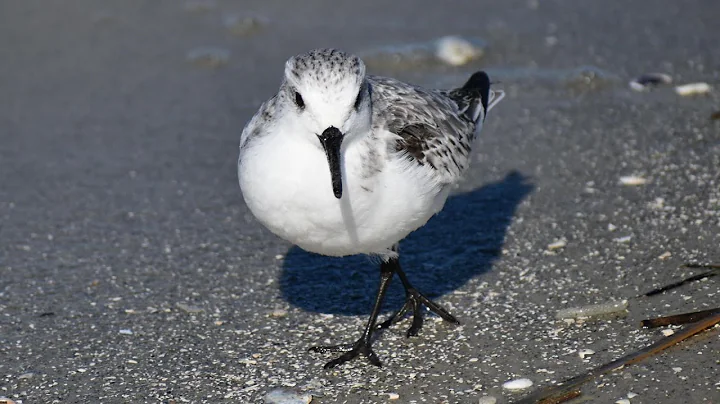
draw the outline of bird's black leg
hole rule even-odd
[[[388,262],[381,263],[381,276],[380,285],[370,317],[361,337],[353,344],[349,345],[319,346],[310,348],[311,351],[318,352],[328,352],[347,351],[339,357],[325,364],[324,368],[329,369],[344,363],[362,354],[374,365],[381,366],[381,362],[371,348],[372,340],[372,335],[376,328],[377,318],[381,308],[383,300],[395,270],[392,260]]]
[[[396,258],[387,263],[393,265],[393,272],[397,273],[405,289],[406,295],[406,300],[403,306],[394,314],[389,319],[378,325],[378,329],[382,329],[387,328],[401,320],[408,311],[413,311],[413,320],[411,326],[406,333],[408,337],[417,335],[423,324],[422,305],[424,305],[432,312],[449,322],[456,324],[461,324],[458,320],[446,310],[429,299],[412,286],[403,270],[400,267],[399,260]]]

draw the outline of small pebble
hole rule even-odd
[[[615,401],[615,404],[630,404],[630,400],[626,398]]]
[[[720,111],[716,111],[710,115],[710,119],[713,120],[720,120]]]
[[[633,392],[629,392],[628,394],[627,392],[627,398],[630,399],[634,398],[634,397],[638,396],[638,394]]]
[[[120,332],[118,333],[125,335],[132,335],[133,333],[134,332],[130,329],[122,329],[118,331]]]
[[[302,394],[302,393],[287,389],[280,388],[270,391],[264,398],[265,404],[306,404],[312,402],[312,396],[308,394]]]
[[[673,367],[672,370],[677,373],[681,372],[682,371],[682,367]]]
[[[453,66],[461,66],[466,64],[471,61],[480,57],[483,55],[483,49],[474,45],[469,41],[463,38],[455,36],[446,36],[437,40],[436,45],[436,55],[438,59],[447,64]]]
[[[669,258],[671,257],[671,253],[669,252],[665,252],[658,257],[660,260],[664,260]]]
[[[400,396],[398,393],[390,392],[392,393],[388,393],[388,396],[389,400],[397,400],[401,397]]]
[[[592,355],[596,352],[594,350],[588,349],[583,349],[578,351],[578,354],[581,359],[585,359],[586,356]]]
[[[676,93],[681,96],[689,96],[706,94],[710,92],[711,88],[709,84],[702,82],[692,83],[676,86],[675,89]]]
[[[639,185],[643,185],[647,183],[647,181],[645,178],[638,176],[634,176],[630,175],[632,176],[626,176],[620,177],[620,183],[624,185],[628,185],[632,186]]]
[[[263,28],[266,23],[263,19],[256,16],[248,15],[231,14],[223,17],[223,24],[230,33],[237,36],[245,36],[253,34]]]
[[[415,68],[440,64],[454,66],[464,65],[483,56],[485,44],[482,40],[470,39],[454,36],[448,36],[425,42],[385,46],[358,53],[368,67],[383,69],[383,68],[400,69]]]
[[[528,388],[534,384],[530,379],[524,378],[520,378],[503,383],[502,388],[509,390],[519,390]]]
[[[664,336],[670,336],[674,334],[675,332],[674,330],[670,329],[665,329],[661,331]]]
[[[229,51],[225,49],[206,47],[204,48],[197,48],[188,52],[187,56],[187,60],[199,67],[212,68],[218,68],[228,63],[230,55]]]
[[[660,73],[648,73],[650,74],[645,74],[631,81],[629,84],[632,89],[636,91],[644,91],[648,90],[651,86],[655,86],[663,84],[672,84],[672,77],[666,74]]]
[[[497,399],[493,396],[484,396],[479,399],[479,404],[495,404],[497,403]]]
[[[547,248],[549,250],[555,250],[563,248],[567,246],[567,241],[563,239],[559,239],[548,245]]]
[[[132,364],[137,364],[139,363],[135,360],[129,359],[131,360],[127,360],[127,363]]]
[[[277,318],[283,318],[287,316],[288,314],[287,310],[281,309],[278,309],[274,310],[270,313],[270,317]]]

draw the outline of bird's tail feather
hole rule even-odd
[[[488,99],[489,98],[486,110],[486,114],[489,111],[498,103],[505,97],[505,91],[501,90],[490,90]]]

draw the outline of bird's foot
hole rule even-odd
[[[406,333],[406,337],[416,336],[422,327],[423,323],[422,306],[426,306],[429,310],[442,318],[446,321],[456,324],[461,324],[455,317],[446,310],[426,297],[414,288],[408,288],[406,291],[406,300],[403,306],[387,320],[377,326],[378,329],[385,329],[400,321],[408,311],[413,311],[413,321]]]
[[[362,337],[353,344],[346,344],[327,346],[316,346],[309,349],[310,351],[323,353],[328,352],[344,352],[341,356],[325,364],[323,368],[328,369],[333,368],[353,359],[361,354],[366,357],[374,365],[380,367],[381,363],[376,354],[373,352],[369,338]]]

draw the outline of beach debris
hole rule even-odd
[[[284,309],[275,309],[270,313],[270,317],[277,318],[282,318],[287,317],[288,313],[288,311]]]
[[[24,373],[19,376],[18,377],[19,380],[29,380],[33,378],[36,374],[37,373],[31,372],[28,372]]]
[[[530,379],[526,378],[521,378],[512,380],[503,383],[502,387],[507,390],[520,390],[525,389],[530,387],[534,384]]]
[[[710,84],[703,82],[697,82],[695,83],[690,83],[676,86],[675,91],[678,95],[683,96],[690,96],[708,94],[711,90]]]
[[[176,302],[175,306],[180,309],[188,313],[195,314],[200,313],[204,311],[204,309],[198,306],[191,305],[183,302]]]
[[[619,238],[614,238],[613,241],[619,243],[627,243],[632,239],[632,235],[627,235],[629,236],[617,237]]]
[[[13,400],[9,398],[4,397],[0,397],[0,404],[15,404],[17,403]]]
[[[271,391],[264,397],[264,402],[267,404],[306,404],[312,402],[312,395],[308,394],[305,394],[291,390],[282,388],[278,388]]]
[[[486,46],[484,41],[477,39],[472,39],[456,36],[447,36],[425,42],[385,46],[358,53],[359,55],[370,68],[400,69],[436,65],[460,66],[482,57]]]
[[[187,61],[199,67],[212,68],[218,68],[228,63],[230,55],[230,51],[221,48],[207,47],[201,47],[192,50],[187,53]]]
[[[633,392],[628,392],[627,394],[627,398],[630,399],[631,399],[638,396],[638,394]]]
[[[120,334],[125,335],[133,335],[133,331],[130,329],[120,329],[119,332]]]
[[[632,175],[628,176],[622,176],[619,180],[622,185],[635,186],[639,185],[643,185],[647,183],[647,179],[643,177]]]
[[[595,351],[591,349],[583,349],[578,351],[578,354],[581,359],[585,359],[586,356],[589,356],[595,354]]]
[[[247,36],[255,33],[263,28],[267,24],[267,20],[258,16],[254,15],[228,14],[223,17],[223,24],[230,33],[237,36]]]
[[[616,401],[615,400],[615,404],[630,404],[630,400],[626,398],[622,398],[624,399],[620,399]]]
[[[646,319],[641,322],[641,327],[654,328],[672,325],[680,325],[697,322],[706,318],[720,313],[720,307],[716,308],[680,314],[660,317],[652,319]]]
[[[493,396],[484,396],[479,399],[478,404],[496,404],[498,399]]]
[[[672,254],[668,251],[666,252],[665,252],[659,256],[658,255],[658,259],[663,260],[665,260],[671,257]]]
[[[386,394],[388,394],[388,399],[391,400],[398,400],[400,397],[399,393],[391,392]]]
[[[559,239],[547,245],[547,249],[552,251],[554,250],[561,249],[567,246],[567,241],[564,239]]]
[[[686,264],[681,267],[690,268],[709,268],[709,270],[701,273],[681,280],[659,288],[657,288],[645,293],[646,294],[642,295],[647,297],[659,294],[679,287],[692,282],[715,276],[720,274],[720,265],[712,264],[708,265],[690,264]]]
[[[664,329],[663,331],[662,329],[662,334],[667,337],[668,336],[672,335],[676,332],[674,330],[670,329]]]
[[[649,88],[654,86],[672,84],[672,77],[666,74],[662,73],[650,73],[648,74],[644,74],[636,78],[629,82],[630,88],[636,91],[647,91]]]
[[[565,319],[588,318],[614,314],[626,311],[628,304],[628,300],[622,300],[597,304],[578,307],[568,308],[560,310],[556,313],[556,319],[561,320]]]
[[[606,373],[628,366],[635,364],[661,352],[666,349],[683,341],[699,333],[720,323],[720,313],[717,314],[692,324],[671,336],[665,337],[658,341],[642,349],[615,360],[554,386],[537,391],[521,399],[517,404],[546,403],[548,399],[555,399],[577,389],[578,387],[591,380]]]

